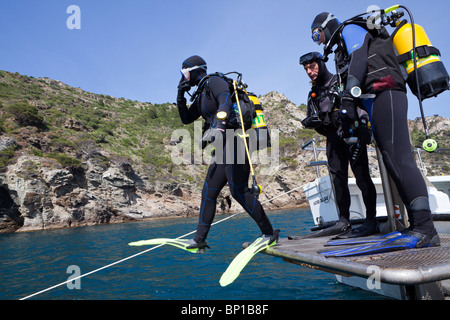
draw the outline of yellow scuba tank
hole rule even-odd
[[[258,128],[267,127],[264,117],[264,116],[261,104],[258,98],[252,93],[248,93],[248,96],[255,106],[255,110],[256,114],[255,118],[253,120],[251,128],[254,129]]]
[[[396,29],[392,35],[393,43],[399,55],[398,62],[404,66],[408,75],[407,82],[414,95],[418,96],[416,80],[416,74],[419,74],[419,87],[422,100],[439,94],[445,90],[449,89],[449,76],[442,62],[439,57],[440,53],[438,49],[433,47],[429,39],[422,26],[414,24],[417,67],[415,71],[412,53],[413,49],[412,34],[412,25],[404,20],[398,24]]]
[[[256,134],[256,142],[257,140],[256,150],[260,150],[266,147],[270,147],[271,145],[270,137],[268,128],[264,117],[262,105],[256,95],[252,93],[248,93],[248,96],[253,103],[255,107],[256,116],[253,118],[251,129],[255,130]]]

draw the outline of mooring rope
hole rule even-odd
[[[94,270],[76,277],[72,278],[60,283],[45,289],[29,295],[18,300],[25,300],[38,295],[69,283],[82,278],[100,271],[118,264],[136,257],[138,256],[156,249],[164,245],[165,244],[161,244],[135,254],[117,261]],[[272,201],[280,197],[288,194],[302,187],[300,186],[295,188],[276,196],[261,203],[261,205]],[[211,226],[216,225],[232,218],[246,211],[240,211],[218,221],[213,223]],[[180,239],[188,236],[195,233],[197,231],[194,230],[175,239]]]

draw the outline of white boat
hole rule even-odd
[[[318,226],[325,225],[337,221],[339,216],[337,208],[335,204],[334,194],[329,175],[317,178],[313,181],[303,186],[303,190],[308,200],[311,210],[314,223]],[[444,219],[446,214],[450,218],[450,176],[432,176],[426,178],[429,186],[427,186],[430,204],[430,208],[439,223],[439,218]],[[355,220],[365,218],[366,209],[361,192],[357,186],[355,178],[349,178],[348,184],[351,198],[350,215],[350,219]],[[377,217],[379,218],[388,216],[381,178],[372,178],[377,191]],[[450,233],[450,221],[446,224],[438,223],[436,227],[439,233]],[[401,204],[394,204],[395,213],[397,219],[401,219],[402,215],[400,208]]]

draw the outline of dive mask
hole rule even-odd
[[[312,33],[312,39],[316,44],[320,45],[321,39],[321,33],[323,29],[321,28],[316,28]]]
[[[311,52],[301,56],[299,60],[299,63],[304,66],[305,65],[318,60],[323,60],[323,55],[318,52]]]
[[[181,69],[181,73],[185,79],[190,80],[190,72],[192,71],[200,68],[205,70],[205,71],[207,70],[207,66],[206,65],[203,65],[199,66],[194,66],[189,68],[185,68]]]

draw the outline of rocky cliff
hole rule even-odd
[[[184,127],[179,120],[177,107],[170,103],[157,105],[90,93],[47,78],[41,80],[0,70],[0,232],[27,231],[132,221],[175,216],[184,217],[198,214],[202,183],[207,167],[207,159],[195,159],[195,152],[178,163],[180,150],[195,150],[196,124]],[[277,142],[270,148],[254,154],[258,183],[264,187],[260,198],[267,210],[307,205],[301,188],[283,196],[283,194],[315,179],[315,170],[305,167],[306,163],[314,159],[313,152],[300,150],[300,146],[315,136],[322,147],[324,140],[313,131],[303,129],[300,122],[305,116],[305,106],[296,106],[280,93],[272,92],[260,97],[266,120],[272,130],[272,137]],[[449,119],[432,116],[430,130],[437,133],[444,146],[449,140]],[[218,213],[242,211],[225,187],[218,202]],[[427,165],[433,173],[450,173],[449,167],[442,166],[442,161],[448,164],[448,157],[433,164],[431,160]],[[420,122],[411,120],[411,130],[420,138]],[[377,164],[373,155],[371,163],[375,173]],[[325,152],[319,152],[319,159],[325,159]]]

